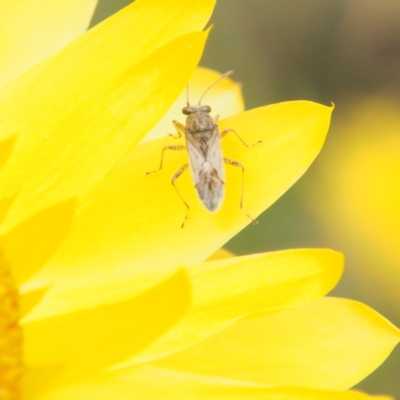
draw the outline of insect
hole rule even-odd
[[[159,169],[146,173],[148,174],[160,171],[162,169],[165,150],[187,150],[188,153],[189,163],[185,164],[178,169],[172,177],[171,182],[185,206],[187,210],[185,218],[181,226],[183,228],[188,217],[190,207],[181,194],[175,184],[175,182],[189,166],[198,197],[207,210],[214,213],[220,209],[223,203],[225,179],[224,163],[240,168],[242,171],[242,186],[240,202],[240,207],[247,217],[257,224],[257,221],[250,216],[245,210],[243,206],[244,178],[244,166],[238,161],[228,158],[224,158],[222,154],[221,143],[221,139],[231,132],[235,134],[242,143],[247,147],[251,147],[261,143],[261,140],[253,144],[247,144],[231,127],[220,132],[217,123],[219,116],[213,118],[209,115],[211,111],[211,107],[207,105],[201,105],[201,101],[207,92],[216,84],[224,78],[230,76],[234,71],[228,71],[207,88],[196,105],[190,105],[189,100],[189,90],[187,86],[187,105],[182,110],[182,114],[187,115],[186,126],[174,120],[172,121],[177,131],[177,136],[169,135],[176,139],[185,137],[186,145],[170,145],[163,147]]]

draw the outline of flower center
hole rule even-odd
[[[17,400],[19,397],[19,383],[23,368],[22,357],[22,331],[18,323],[19,318],[18,299],[18,293],[11,275],[10,269],[0,247],[0,399],[5,400]]]

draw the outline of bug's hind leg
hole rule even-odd
[[[241,193],[240,204],[240,208],[248,218],[252,221],[254,225],[258,224],[257,220],[253,219],[247,212],[244,208],[243,205],[244,185],[244,165],[239,162],[235,160],[227,158],[224,158],[224,162],[227,164],[240,168],[242,171],[242,184]]]
[[[227,134],[231,132],[235,134],[242,143],[244,145],[247,147],[252,147],[258,144],[262,143],[262,140],[260,140],[252,144],[248,144],[240,137],[236,131],[231,128],[228,128],[220,132],[221,139],[227,135]]]
[[[189,206],[179,191],[175,184],[175,182],[188,167],[188,164],[186,164],[182,166],[176,171],[171,180],[171,182],[178,194],[184,204],[185,205],[187,210],[186,215],[182,224],[181,227],[182,228],[184,227],[186,220],[187,222],[189,211]]]

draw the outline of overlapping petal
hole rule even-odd
[[[177,167],[184,163],[184,154],[166,160],[166,169],[157,174],[146,175],[158,162],[162,147],[175,139],[167,138],[148,142],[138,146],[86,197],[86,208],[76,217],[67,237],[60,248],[36,279],[51,280],[63,277],[48,294],[56,296],[71,287],[82,288],[75,297],[77,304],[88,304],[83,288],[87,285],[98,288],[105,295],[89,301],[107,302],[107,296],[116,297],[108,288],[112,282],[123,280],[131,282],[129,291],[140,293],[158,280],[167,277],[176,266],[199,263],[213,253],[250,221],[239,209],[240,185],[241,180],[240,171],[229,171],[227,181],[228,192],[225,207],[216,215],[206,213],[195,198],[193,186],[187,179],[180,182],[180,189],[192,207],[185,230],[180,228],[185,210],[168,179]],[[236,155],[246,166],[245,206],[255,217],[273,202],[299,178],[319,152],[328,129],[331,109],[311,102],[289,102],[257,109],[223,121],[224,126],[234,126],[249,143],[262,137],[263,143],[252,148],[244,148],[236,138],[227,138],[226,155]],[[122,289],[119,294],[121,300],[129,294]],[[54,297],[51,301],[52,307],[56,301]],[[61,308],[64,301],[57,301]],[[46,301],[41,305],[47,308]]]
[[[200,58],[206,35],[201,33],[188,33],[201,29],[208,20],[214,5],[213,0],[199,2],[150,0],[135,2],[101,24],[90,30],[55,55],[12,82],[0,91],[1,138],[14,138],[16,142],[11,157],[3,168],[0,177],[1,197],[16,196],[2,228],[4,232],[14,227],[24,219],[48,207],[84,194],[112,168],[155,124],[174,101],[188,80]]]
[[[332,298],[324,298],[316,302],[275,314],[244,320],[228,328],[222,333],[184,351],[155,362],[157,366],[195,373],[271,385],[292,386],[303,386],[322,389],[338,389],[345,390],[353,386],[368,375],[382,363],[400,340],[400,331],[377,313],[363,304],[348,300]]]
[[[193,305],[181,321],[155,343],[124,365],[144,362],[167,355],[202,341],[249,315],[268,314],[309,302],[322,297],[334,287],[340,278],[343,268],[343,255],[329,250],[293,250],[240,257],[205,263],[186,268],[193,282]]]
[[[399,339],[398,331],[362,307],[323,302],[297,307],[323,296],[334,286],[342,273],[342,255],[328,250],[298,250],[224,259],[200,264],[249,222],[239,208],[241,171],[228,171],[226,205],[218,215],[208,215],[200,208],[187,176],[178,186],[191,206],[186,231],[179,229],[185,210],[167,180],[186,156],[167,157],[165,170],[155,175],[145,176],[158,165],[161,148],[174,138],[151,139],[160,136],[170,115],[166,112],[181,92],[170,113],[185,104],[186,96],[182,90],[200,58],[207,34],[201,31],[209,17],[215,1],[138,0],[0,90],[0,154],[4,156],[0,166],[0,212],[4,249],[23,288],[26,369],[23,400],[46,399],[182,398],[367,399],[362,393],[322,391],[303,387],[332,388],[348,387],[379,364]],[[249,144],[262,138],[263,144],[245,149],[233,134],[224,139],[225,156],[239,159],[246,167],[245,206],[252,216],[258,216],[302,175],[319,152],[328,129],[331,109],[311,102],[288,102],[255,110],[220,121],[220,128],[233,127]],[[209,101],[215,112],[227,117],[234,104],[241,111],[243,104],[237,84],[227,79],[209,93]],[[207,85],[216,79],[213,71],[199,70],[192,80],[191,101],[196,102]],[[34,61],[17,60],[23,71],[69,41],[60,37],[44,45]],[[353,371],[332,372],[344,364],[344,354],[350,350],[361,365]],[[375,348],[362,358],[361,346],[367,344]],[[202,349],[213,352],[219,361],[210,367],[211,353],[203,354]],[[355,332],[368,337],[355,346]],[[231,356],[247,371],[235,364],[224,366]],[[78,30],[87,14],[81,13],[76,25]],[[323,372],[331,372],[330,379],[321,382]],[[266,358],[265,344],[275,345]],[[331,350],[332,363],[322,356]],[[226,331],[226,342],[220,345],[222,332]],[[87,1],[80,6],[89,8],[95,3]],[[151,361],[154,365],[130,366]],[[338,346],[331,345],[341,333]],[[288,347],[291,333],[297,336]],[[274,369],[267,380],[263,374]],[[309,354],[310,366],[303,361]],[[227,97],[215,96],[221,90]],[[156,363],[173,369],[155,367]]]
[[[189,306],[191,297],[191,284],[185,271],[178,271],[171,278],[152,288],[146,293],[123,302],[113,303],[93,309],[84,310],[66,315],[60,315],[34,322],[24,324],[25,339],[24,350],[26,363],[31,366],[50,367],[57,367],[63,369],[58,378],[65,380],[79,377],[122,361],[128,356],[133,355],[147,347],[157,338],[175,325],[187,310]]]
[[[364,400],[372,399],[379,400],[390,400],[385,396],[369,396],[360,392],[350,391],[344,392],[313,389],[297,387],[267,387],[259,385],[251,385],[243,382],[180,372],[161,368],[149,367],[142,367],[125,370],[106,372],[76,384],[55,388],[40,399],[47,400],[86,400],[92,396],[100,400],[114,400],[116,395],[127,400],[133,399],[144,398],[151,400],[161,399],[170,400],[237,400],[241,399],[258,400]],[[27,400],[36,400],[36,397],[31,397],[28,393]]]
[[[160,322],[155,314],[167,315],[174,321],[182,306],[177,307],[173,296],[169,299],[165,289],[151,289],[149,293],[134,299],[103,306],[73,313],[76,307],[75,292],[64,293],[62,310],[55,304],[51,311],[56,315],[46,318],[45,309],[40,307],[25,319],[24,327],[28,338],[26,342],[26,357],[29,362],[40,365],[54,365],[72,364],[81,368],[91,364],[108,366],[118,363],[122,365],[136,364],[159,358],[195,344],[222,330],[250,314],[261,313],[272,313],[317,299],[332,289],[340,278],[343,266],[343,259],[341,255],[330,250],[293,250],[234,258],[200,264],[186,269],[191,282],[192,304],[186,314],[158,340],[153,343],[146,341],[146,348],[137,349],[143,335],[153,338],[138,321],[133,309],[139,303],[150,329],[156,329]],[[87,302],[103,295],[100,291],[87,287]],[[122,282],[115,286],[109,285],[108,291],[122,290]],[[178,288],[175,297],[179,296],[185,296],[185,291]],[[134,282],[124,281],[124,286],[129,289]],[[97,329],[105,324],[110,328]],[[109,343],[105,348],[98,343]],[[90,338],[90,346],[84,339]],[[58,310],[66,315],[57,315]],[[159,291],[166,298],[161,298]],[[42,352],[43,346],[48,351]],[[174,293],[175,287],[169,291]]]
[[[18,149],[18,141],[12,157],[3,170],[2,178],[6,181],[4,191],[9,186],[15,186],[12,190],[19,191],[3,225],[6,230],[7,225],[29,215],[34,214],[5,235],[5,251],[9,259],[13,263],[16,277],[22,282],[33,253],[40,251],[33,242],[36,230],[41,230],[42,253],[50,253],[63,238],[75,213],[79,211],[79,196],[104,175],[109,168],[136,142],[144,135],[178,93],[177,88],[169,83],[175,76],[179,64],[185,60],[185,67],[188,75],[195,68],[201,53],[206,37],[204,33],[193,33],[179,38],[164,46],[142,62],[131,68],[129,74],[122,76],[111,85],[106,86],[99,100],[97,92],[89,101],[86,107],[78,107],[68,123],[63,119],[59,121],[57,134],[38,137],[38,131],[32,132],[31,140],[24,138],[22,147]],[[163,90],[164,94],[159,102],[154,102],[154,98],[159,90]],[[101,113],[102,117],[96,114],[89,122],[86,117],[94,112]],[[43,182],[43,175],[47,176],[52,182]],[[23,254],[18,250],[22,246],[26,248]],[[22,178],[16,181],[17,174],[22,174]],[[184,48],[192,55],[185,56]],[[34,212],[42,207],[46,207],[38,213]],[[192,46],[197,46],[196,52]]]

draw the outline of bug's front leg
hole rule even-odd
[[[160,171],[162,169],[164,154],[165,150],[183,150],[187,148],[183,145],[168,145],[163,148],[161,157],[159,169],[152,171],[146,172],[146,174],[148,174]]]
[[[177,132],[177,136],[172,135],[174,134],[170,134],[168,135],[174,138],[174,139],[178,139],[185,135],[185,126],[179,122],[175,120],[172,121],[175,127]]]
[[[235,160],[227,158],[224,158],[224,162],[227,164],[240,168],[241,168],[242,172],[242,185],[241,192],[240,207],[241,209],[249,219],[251,219],[254,225],[258,224],[258,222],[250,216],[244,208],[243,205],[244,185],[244,165],[239,162]]]
[[[182,229],[188,217],[189,210],[189,206],[181,194],[178,189],[175,185],[175,182],[188,167],[188,164],[186,164],[182,166],[176,171],[171,180],[171,182],[187,209],[186,215],[184,220],[181,226]]]
[[[243,144],[247,147],[252,147],[262,142],[262,140],[257,141],[257,142],[252,144],[248,144],[238,135],[236,131],[231,128],[228,128],[220,132],[220,135],[221,139],[227,135],[227,134],[231,132],[235,134]]]

